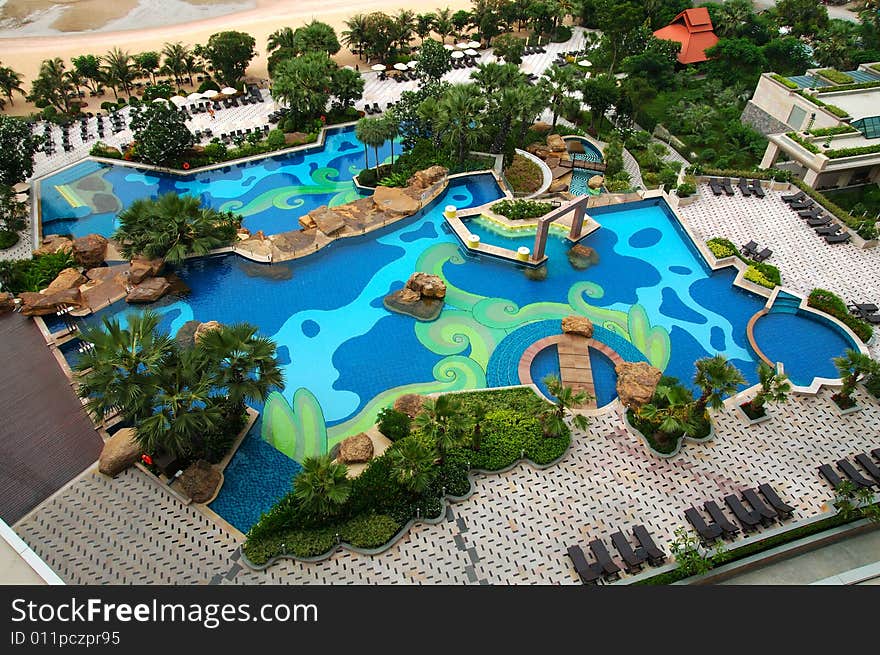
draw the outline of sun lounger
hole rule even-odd
[[[765,193],[761,184],[760,180],[755,179],[751,181],[751,186],[750,186],[752,194],[759,198],[764,198],[766,194]]]
[[[611,535],[611,541],[623,560],[629,572],[640,570],[645,562],[648,558],[646,550],[643,548],[633,549],[629,541],[621,530]]]
[[[820,217],[824,214],[823,210],[819,207],[814,207],[808,210],[799,210],[797,213],[799,217],[807,219]]]
[[[871,454],[879,463],[880,461],[880,448],[876,448],[876,449],[871,450]]]
[[[772,254],[772,250],[768,248],[764,248],[763,250],[754,255],[753,259],[758,262],[762,262],[769,258]]]
[[[798,191],[797,193],[790,195],[785,195],[781,196],[782,200],[787,203],[791,203],[798,202],[807,197],[804,191]]]
[[[610,554],[602,541],[597,538],[589,543],[589,547],[593,554],[596,558],[597,562],[602,568],[606,577],[615,578],[619,577],[621,569],[612,559]]]
[[[714,500],[711,500],[704,503],[704,508],[715,523],[721,527],[724,537],[733,537],[739,533],[740,529],[729,520]]]
[[[840,225],[836,223],[832,223],[826,226],[815,228],[816,233],[821,236],[829,236],[834,235],[838,233],[840,229]]]
[[[715,523],[707,525],[701,514],[694,508],[692,507],[685,510],[685,515],[688,521],[698,533],[702,541],[706,544],[712,543],[721,536],[722,530],[721,526]]]
[[[749,186],[747,178],[740,178],[737,185],[740,189],[741,193],[745,198],[751,195],[751,190]]]
[[[823,464],[818,467],[819,472],[836,490],[843,481],[837,473],[833,470],[829,464]]]
[[[825,241],[830,244],[843,243],[849,241],[851,237],[850,233],[845,232],[833,235],[829,235],[825,237]]]
[[[779,514],[782,518],[786,518],[794,512],[794,508],[783,501],[779,496],[773,487],[770,484],[764,483],[759,485],[758,489],[764,497]]]
[[[826,215],[822,216],[808,219],[807,222],[808,226],[815,228],[825,226],[831,223],[831,218]]]
[[[860,317],[864,320],[874,325],[880,324],[880,315],[876,314],[865,314]]]
[[[650,564],[655,566],[663,563],[666,559],[666,554],[656,545],[647,529],[642,525],[636,525],[632,527],[632,532],[639,543],[640,547],[644,549],[648,557]]]
[[[849,307],[852,312],[858,315],[868,314],[873,313],[880,311],[877,305],[872,303],[859,303],[851,302]]]
[[[754,531],[761,523],[761,515],[756,511],[747,509],[742,503],[738,496],[730,494],[724,497],[724,501],[731,510],[746,531]]]
[[[837,462],[838,468],[843,472],[849,480],[858,486],[868,488],[874,486],[874,481],[867,478],[858,471],[853,464],[846,459],[842,459]]]
[[[876,482],[880,483],[880,468],[866,453],[862,453],[855,456],[856,460],[864,469]]]
[[[755,241],[751,240],[747,243],[741,246],[741,252],[749,257],[754,256],[757,252],[758,245]]]
[[[815,206],[815,203],[810,199],[806,199],[798,202],[794,202],[790,204],[790,209],[797,211],[802,210],[809,209]]]
[[[594,584],[598,582],[602,575],[602,567],[595,563],[589,564],[580,546],[575,545],[568,548],[567,553],[571,559],[580,578],[584,584]]]
[[[735,194],[730,178],[721,178],[721,185],[727,195],[730,196],[736,195]]]
[[[742,491],[742,496],[761,517],[761,520],[764,525],[771,525],[778,517],[778,513],[770,507],[769,508],[760,497],[755,489],[746,489]]]
[[[720,196],[724,192],[723,188],[717,179],[713,178],[709,178],[709,185],[712,191],[715,196]]]

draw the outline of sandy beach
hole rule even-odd
[[[284,26],[296,27],[314,19],[331,24],[340,34],[345,28],[343,22],[354,14],[381,11],[392,14],[402,9],[412,9],[423,12],[432,11],[438,7],[448,6],[453,10],[470,8],[470,0],[438,0],[415,8],[411,0],[288,0],[256,0],[256,8],[176,25],[118,31],[82,32],[62,35],[0,38],[0,61],[23,75],[27,90],[43,59],[58,56],[68,62],[71,57],[86,53],[103,54],[117,46],[132,53],[150,50],[160,50],[164,43],[180,41],[188,44],[203,43],[215,32],[233,29],[250,33],[257,41],[257,54],[248,71],[250,77],[267,78],[265,43],[269,34]],[[6,109],[6,113],[25,114],[34,111],[34,107],[16,95],[14,106]],[[344,47],[335,58],[341,65],[358,63],[356,58]],[[123,5],[130,0],[114,0],[114,4]],[[161,6],[162,0],[154,3]]]

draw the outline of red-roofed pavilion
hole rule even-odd
[[[659,39],[675,41],[681,43],[681,49],[678,55],[678,61],[683,64],[689,64],[706,61],[705,50],[710,48],[718,42],[718,38],[714,33],[708,10],[703,7],[684,10],[670,24],[654,32],[654,36]]]

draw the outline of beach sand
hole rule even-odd
[[[392,14],[402,9],[410,9],[421,12],[433,11],[437,7],[449,6],[453,11],[470,8],[471,0],[439,0],[415,7],[412,0],[270,0],[256,0],[256,8],[188,23],[121,31],[84,32],[60,35],[0,38],[0,61],[23,75],[25,88],[30,89],[30,82],[38,73],[41,62],[48,57],[60,57],[69,63],[70,58],[85,53],[104,54],[116,46],[133,53],[151,50],[160,50],[164,43],[178,41],[189,44],[205,43],[211,34],[225,30],[237,30],[249,33],[256,39],[257,54],[246,73],[251,78],[267,78],[266,57],[266,42],[269,34],[284,26],[298,27],[312,20],[320,20],[333,26],[339,35],[345,28],[344,22],[354,14],[381,11]],[[21,115],[36,111],[32,105],[16,95],[14,107],[6,107],[6,113]],[[341,65],[364,64],[344,47],[334,59]],[[138,0],[112,0],[120,4]],[[80,2],[98,2],[102,0],[80,0]],[[149,3],[161,5],[160,0]]]

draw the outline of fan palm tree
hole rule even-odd
[[[654,436],[660,442],[665,442],[682,434],[689,435],[695,434],[700,427],[694,415],[695,404],[691,392],[676,380],[662,378],[657,386],[650,402],[643,405],[634,412],[639,418],[650,422],[657,431]]]
[[[776,403],[785,402],[791,389],[788,377],[784,374],[778,372],[776,368],[761,361],[758,368],[759,380],[761,389],[749,403],[749,409],[753,415],[764,415],[764,406],[767,402]]]
[[[522,72],[516,64],[500,64],[491,62],[484,64],[479,64],[475,70],[471,73],[470,78],[481,87],[482,87],[486,94],[492,94],[507,87],[525,84],[527,78]]]
[[[466,427],[466,419],[462,409],[461,400],[451,395],[442,395],[435,399],[426,399],[420,412],[413,420],[413,426],[419,430],[435,444],[439,459],[442,462],[448,450],[458,444]]]
[[[386,135],[388,130],[382,118],[373,118],[365,117],[360,119],[356,125],[355,130],[356,137],[365,145],[365,153],[368,146],[374,148],[375,162],[375,166],[377,170],[381,162],[379,160],[378,148],[384,144],[387,139]]]
[[[394,162],[394,141],[399,137],[399,121],[393,113],[386,113],[381,119],[384,130],[383,134],[385,141],[389,142],[390,146],[391,165],[393,166]]]
[[[303,510],[316,519],[331,517],[339,511],[348,498],[351,490],[351,483],[347,476],[347,467],[343,464],[333,462],[328,455],[307,457],[302,463],[302,470],[293,481],[294,496],[298,499]]]
[[[114,96],[118,98],[118,89],[121,88],[126,95],[130,95],[131,91],[131,85],[137,74],[137,69],[133,62],[132,56],[127,51],[123,51],[118,48],[114,48],[102,57],[104,74],[107,84],[114,90]]]
[[[191,51],[184,54],[183,63],[184,70],[188,77],[191,87],[194,83],[193,76],[197,74],[205,71],[205,66],[203,61],[200,56],[195,53],[195,51]]]
[[[173,76],[178,86],[186,72],[185,64],[185,60],[190,51],[187,46],[179,42],[173,43],[165,43],[161,52],[162,56],[164,57],[162,71]]]
[[[576,391],[572,388],[565,386],[557,376],[549,375],[543,379],[548,390],[556,399],[552,410],[544,415],[545,436],[558,436],[565,430],[566,426],[564,420],[567,414],[572,414],[572,424],[578,429],[584,431],[589,427],[589,418],[583,415],[574,413],[574,409],[594,399],[591,395],[584,391]]]
[[[393,25],[394,39],[396,45],[399,50],[405,50],[408,46],[417,27],[417,21],[415,12],[407,9],[401,9],[395,17]]]
[[[434,30],[441,38],[441,42],[444,43],[447,36],[453,31],[454,27],[452,20],[452,13],[450,8],[447,7],[442,9],[437,10],[434,23]]]
[[[860,378],[865,375],[877,372],[880,367],[870,356],[853,349],[847,349],[843,356],[834,358],[833,362],[840,375],[842,386],[834,397],[844,405],[849,406],[853,405],[852,395]]]
[[[554,64],[546,70],[540,84],[548,101],[547,103],[552,111],[552,125],[555,129],[558,117],[564,108],[569,97],[568,94],[573,91],[578,81],[577,74],[571,67],[560,67]]]
[[[518,91],[520,98],[517,106],[518,108],[515,119],[519,124],[519,133],[516,140],[520,147],[525,147],[525,143],[529,127],[533,124],[544,108],[544,99],[543,94],[538,87],[530,86],[526,86]]]
[[[410,492],[414,494],[420,494],[427,490],[436,475],[437,470],[434,464],[435,455],[431,450],[418,440],[413,438],[407,438],[395,444],[389,452],[392,473],[400,484]]]
[[[25,96],[25,91],[22,82],[22,76],[11,68],[4,66],[0,66],[0,92],[9,100],[10,105],[14,105],[13,98],[13,93],[18,93]]]
[[[488,114],[493,120],[498,128],[489,152],[498,153],[503,152],[513,127],[513,123],[524,105],[528,103],[531,88],[524,84],[506,86],[492,96],[492,110]]]
[[[232,409],[236,415],[241,415],[246,401],[264,401],[270,390],[283,385],[283,375],[277,361],[275,343],[269,338],[258,336],[256,327],[244,322],[209,331],[200,337],[199,346],[212,366],[215,387],[224,389]]]
[[[703,358],[695,362],[696,372],[693,382],[701,391],[701,396],[695,401],[695,408],[698,413],[697,416],[703,416],[707,406],[716,409],[722,408],[724,396],[729,396],[737,392],[739,386],[745,383],[742,373],[720,353],[712,357]]]
[[[440,99],[437,105],[438,114],[435,126],[442,135],[441,137],[456,154],[458,162],[463,162],[469,149],[476,144],[481,134],[481,112],[485,106],[486,102],[482,89],[475,84],[453,85]]]
[[[294,30],[289,26],[278,29],[268,37],[267,48],[267,52],[271,53],[276,50],[283,48],[288,48],[292,50],[295,48],[295,41]]]
[[[160,316],[153,312],[147,311],[141,314],[131,314],[127,316],[127,325],[123,327],[118,318],[103,318],[101,325],[81,328],[81,338],[84,343],[91,344],[74,367],[77,374],[77,393],[86,400],[86,408],[98,422],[111,410],[120,410],[127,419],[134,420],[147,414],[152,408],[154,377],[167,361],[174,348],[174,341],[168,335],[157,332]]]

